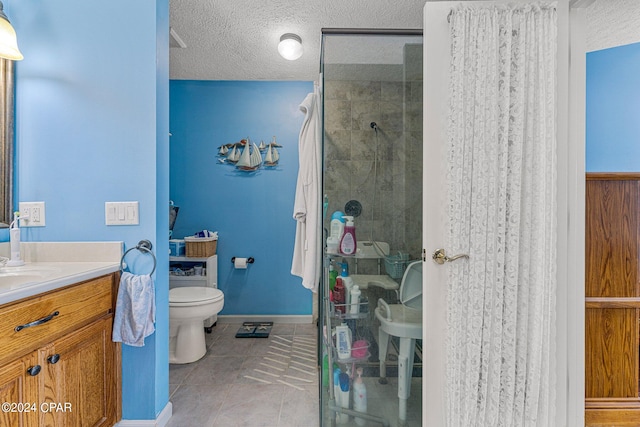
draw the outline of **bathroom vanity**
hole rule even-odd
[[[118,276],[114,273],[30,298],[0,306],[0,401],[10,403],[9,411],[0,411],[0,425],[111,426],[120,418],[120,345],[111,341],[111,334]]]
[[[0,426],[113,426],[121,417],[121,344],[112,342],[111,335],[119,275],[117,262],[29,262],[24,268],[0,268],[0,402],[3,406],[0,412]],[[20,285],[21,277],[29,282]]]

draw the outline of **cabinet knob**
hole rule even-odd
[[[52,364],[56,364],[60,359],[60,355],[56,353],[52,355],[47,358],[48,363]]]
[[[31,376],[35,376],[39,374],[41,370],[41,366],[40,365],[36,365],[27,369],[27,373]]]

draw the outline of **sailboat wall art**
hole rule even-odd
[[[248,139],[236,164],[236,168],[241,170],[250,171],[254,171],[258,169],[261,165],[263,160],[260,151],[258,147],[255,143],[251,143]]]
[[[238,142],[225,144],[218,147],[218,163],[221,164],[234,166],[237,171],[246,172],[254,172],[264,167],[266,169],[273,169],[279,164],[280,156],[278,149],[283,147],[276,142],[276,136],[273,136],[271,142],[265,144],[263,139],[258,146],[248,138],[243,139]]]
[[[279,160],[279,153],[276,148],[271,145],[268,146],[264,161],[265,162],[263,162],[265,166],[271,167],[277,165],[277,164]]]

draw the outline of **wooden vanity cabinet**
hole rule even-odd
[[[33,386],[34,382],[32,377],[27,372],[29,368],[37,365],[37,358],[35,353],[33,353],[2,365],[0,368],[0,404],[5,405],[21,402],[36,402],[38,388]],[[37,412],[23,410],[19,411],[17,406],[13,412],[11,407],[7,408],[3,406],[0,412],[0,426],[13,426],[17,427],[34,426],[38,425]]]
[[[121,417],[121,403],[120,399],[121,381],[120,345],[111,341],[111,335],[117,283],[117,274],[111,274],[32,298],[0,306],[0,403],[17,404],[8,412],[0,410],[0,426],[113,426]],[[49,321],[16,331],[16,326],[46,318],[57,312]]]
[[[640,173],[588,173],[586,183],[586,265],[585,288],[586,305],[585,320],[585,425],[590,426],[640,426],[639,374],[640,370],[639,347],[640,277]]]

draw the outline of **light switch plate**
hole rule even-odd
[[[19,202],[19,211],[21,216],[27,218],[20,221],[20,227],[41,227],[45,226],[45,202]]]
[[[105,225],[139,225],[139,202],[135,201],[129,202],[105,202]]]

